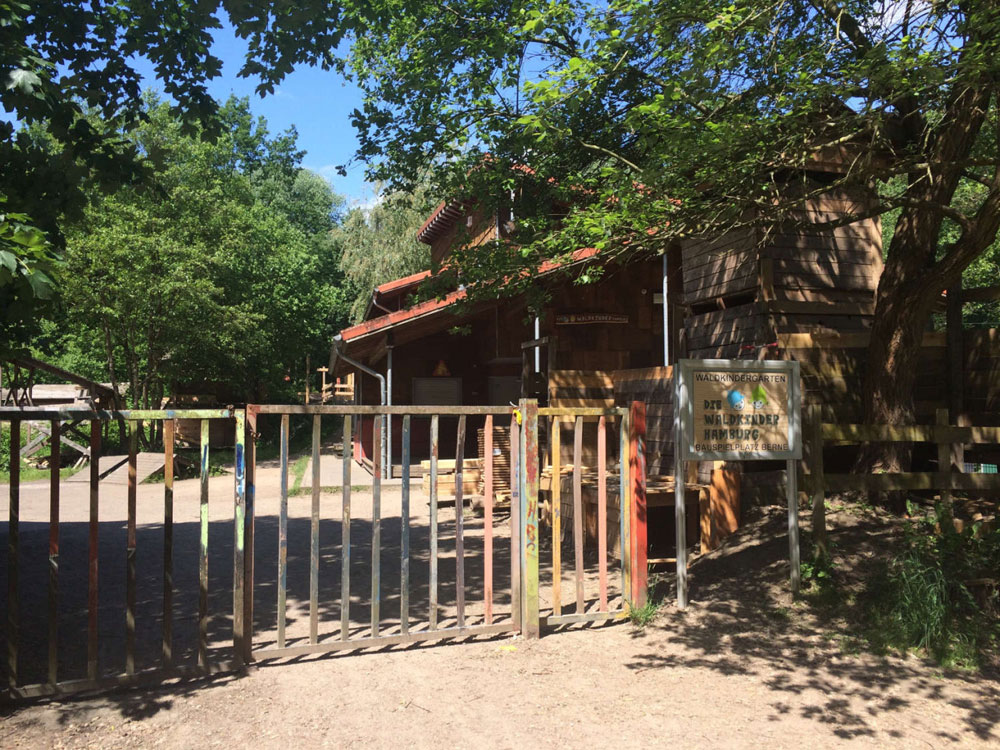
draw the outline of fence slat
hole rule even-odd
[[[102,450],[102,423],[98,420],[90,420],[90,477],[89,510],[88,567],[88,678],[94,680],[98,675],[98,589],[99,527],[99,482],[100,476],[99,461]]]
[[[169,669],[173,664],[173,527],[174,503],[174,424],[172,420],[163,420],[164,461],[164,509],[163,562],[164,569],[163,584],[163,602],[162,647],[161,659],[164,667]]]
[[[10,467],[8,537],[8,572],[7,629],[7,653],[8,683],[12,696],[18,682],[19,618],[19,570],[20,536],[19,532],[21,423],[18,419],[9,422],[10,434]]]
[[[310,602],[309,607],[310,643],[314,644],[318,642],[318,605],[320,541],[319,535],[320,527],[320,504],[321,458],[320,454],[321,416],[317,414],[313,417],[311,450],[312,472],[310,547]]]
[[[401,633],[405,634],[409,632],[410,534],[410,442],[411,420],[410,415],[404,415],[402,423],[402,496],[401,519],[401,563],[400,608]]]
[[[485,461],[484,474],[484,611],[485,624],[491,625],[493,621],[493,497],[493,473],[494,469],[493,450],[493,415],[487,415],[485,419],[484,434],[484,457]]]
[[[341,583],[341,640],[347,641],[349,637],[350,613],[350,583],[351,549],[351,474],[352,419],[350,415],[345,415],[343,423],[342,464],[342,560]]]
[[[202,669],[208,669],[207,653],[208,625],[208,554],[209,532],[209,458],[210,424],[209,419],[202,419],[200,425],[200,491],[199,514],[200,529],[199,542],[199,613],[197,666]]]
[[[628,415],[621,417],[619,428],[619,535],[622,599],[627,601],[629,589],[630,553],[629,525],[627,521],[630,517],[627,464],[628,460]]]
[[[561,587],[562,571],[561,548],[562,539],[561,522],[561,428],[562,424],[559,417],[551,417],[551,444],[552,448],[551,471],[552,525],[552,556],[553,564],[552,601],[553,615],[558,616],[562,614],[562,602]]]
[[[536,399],[522,400],[523,426],[523,453],[524,469],[522,473],[524,478],[522,506],[523,510],[522,525],[525,542],[524,547],[524,568],[525,572],[524,593],[524,635],[529,638],[538,638],[540,633],[539,588],[539,562],[538,507],[539,485],[538,407]]]
[[[519,427],[516,414],[512,414],[510,421],[510,473],[511,503],[510,508],[511,538],[510,545],[512,590],[511,607],[513,628],[519,632],[522,627],[521,576],[521,556],[519,497],[520,470]]]
[[[50,426],[50,492],[49,525],[49,547],[48,564],[49,568],[48,591],[48,682],[53,685],[57,683],[58,661],[58,585],[59,563],[60,468],[61,460],[60,422],[54,419]]]
[[[463,469],[466,426],[466,415],[459,415],[457,434],[455,468],[456,567],[457,623],[458,627],[464,627],[465,621],[465,565],[464,542],[464,514],[463,479]]]
[[[377,637],[379,633],[381,594],[380,565],[381,551],[381,490],[382,456],[381,451],[382,419],[377,417],[374,421],[373,440],[372,513],[371,593],[371,637]]]
[[[608,607],[608,581],[607,548],[607,459],[606,417],[600,416],[598,423],[597,447],[598,455],[598,550],[599,582],[599,599],[600,611],[606,612]]]
[[[235,417],[235,477],[233,582],[233,647],[236,659],[241,662],[247,660],[249,656],[245,650],[248,644],[247,640],[246,597],[252,594],[252,589],[248,591],[246,541],[247,502],[246,481],[246,421],[245,412],[237,411]]]
[[[135,614],[136,592],[136,563],[137,553],[136,530],[137,471],[138,431],[141,427],[141,422],[131,420],[130,425],[128,464],[127,536],[126,585],[126,674],[130,675],[135,673],[135,635],[136,625]]]
[[[287,599],[287,555],[288,533],[288,483],[289,461],[289,415],[285,414],[281,416],[279,441],[280,445],[280,485],[278,547],[278,583],[277,606],[277,648],[284,648],[286,635]]]
[[[582,472],[581,468],[583,431],[583,418],[578,416],[575,421],[574,430],[573,473],[574,535],[575,559],[576,610],[579,615],[584,612],[584,542],[582,490]]]
[[[431,448],[430,459],[430,526],[429,597],[429,626],[433,631],[438,625],[438,466],[439,444],[439,418],[436,414],[431,416],[430,433]]]

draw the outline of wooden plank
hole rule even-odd
[[[930,472],[909,472],[911,473],[866,475],[850,474],[826,474],[825,479],[827,489],[833,491],[858,490],[882,491],[905,490],[961,490],[968,491],[979,490],[1000,491],[1000,474]]]
[[[431,457],[430,474],[431,478],[429,495],[430,499],[430,559],[429,563],[430,569],[429,595],[430,599],[429,610],[429,628],[436,631],[438,623],[438,465],[439,443],[439,418],[436,414],[431,417],[430,431]]]
[[[493,471],[494,464],[493,447],[493,415],[487,415],[485,419],[484,434],[484,453],[485,471],[484,494],[484,620],[486,625],[491,625],[493,621],[493,504],[494,500]]]
[[[345,415],[343,419],[342,458],[342,557],[341,584],[341,630],[340,635],[342,642],[349,639],[350,614],[350,582],[351,560],[351,469],[352,419],[351,415]]]
[[[321,458],[321,416],[317,414],[312,419],[311,452],[312,474],[310,542],[309,593],[309,634],[310,643],[314,644],[318,642],[318,604],[319,584],[320,530]],[[379,443],[376,441],[373,455],[376,457],[376,477],[379,452],[378,447]],[[380,422],[376,417],[375,422],[377,430]]]
[[[558,616],[552,616],[545,618],[541,624],[545,627],[555,627],[583,623],[606,622],[625,619],[628,615],[626,611],[622,609],[607,611],[593,611],[580,614],[574,613]]]
[[[209,612],[208,607],[208,589],[209,583],[208,572],[209,512],[209,460],[210,424],[208,419],[202,419],[200,423],[200,493],[199,516],[200,527],[199,546],[199,613],[197,666],[202,669],[208,669],[207,649]]]
[[[465,627],[465,561],[464,538],[463,466],[466,432],[466,415],[461,415],[458,419],[458,423],[456,443],[455,476],[455,491],[456,565],[457,623],[458,627]]]
[[[626,415],[619,423],[619,525],[621,581],[621,588],[623,600],[627,598],[630,590],[629,586],[630,566],[630,523],[626,523],[631,516],[631,512],[629,475],[627,470],[629,457],[628,439],[630,418]]]
[[[645,406],[643,402],[636,401],[631,404],[629,422],[629,470],[631,515],[630,520],[631,529],[630,540],[632,555],[631,567],[632,605],[640,608],[646,604],[648,568],[647,557],[646,459],[645,450]],[[685,580],[678,580],[678,603],[686,603]],[[685,503],[678,503],[682,508]]]
[[[246,417],[244,411],[236,411],[234,423],[235,440],[234,455],[234,470],[235,478],[233,540],[234,557],[233,562],[233,651],[237,660],[246,660],[251,655],[247,652],[246,629],[246,596],[253,593],[247,591],[246,562],[246,515],[247,511],[246,492]]]
[[[540,634],[539,571],[539,550],[538,517],[539,477],[538,408],[537,401],[532,398],[521,402],[523,418],[523,436],[522,440],[524,469],[523,474],[524,480],[522,488],[523,496],[521,505],[524,510],[522,519],[525,579],[524,584],[524,609],[523,631],[526,638],[538,638]]]
[[[171,668],[173,664],[173,650],[172,646],[173,634],[173,552],[174,470],[174,420],[163,420],[164,462],[164,515],[163,560],[164,569],[163,586],[162,659],[163,668]],[[96,493],[96,487],[92,484],[92,493]]]
[[[599,579],[599,605],[601,611],[607,611],[608,598],[607,529],[607,452],[606,417],[600,417],[598,424],[597,442],[598,462],[598,535]]]
[[[372,542],[371,565],[371,637],[377,637],[379,633],[380,621],[381,589],[381,486],[382,460],[381,451],[382,419],[375,418],[373,428],[373,443],[372,454],[374,458],[372,478]]]
[[[19,525],[20,497],[21,439],[21,421],[14,419],[9,422],[10,437],[8,543],[8,567],[7,571],[8,585],[7,612],[7,666],[9,691],[13,694],[18,685],[18,656],[20,642],[19,591],[20,532]]]
[[[581,463],[582,459],[583,425],[582,417],[578,417],[575,422],[574,433],[573,464],[574,549],[575,553],[576,612],[581,614],[584,610],[584,587],[583,580],[584,568],[583,545],[583,516]]]
[[[135,671],[135,639],[136,567],[137,558],[136,539],[137,463],[138,431],[143,423],[136,421],[130,421],[128,473],[126,583],[126,674],[132,675]]]
[[[278,544],[278,581],[277,604],[277,648],[284,648],[286,640],[287,594],[287,558],[288,536],[288,496],[289,462],[289,415],[285,414],[281,416],[279,441],[280,463],[280,484]]]
[[[88,677],[93,680],[98,678],[98,616],[99,602],[98,598],[99,546],[99,483],[100,459],[102,451],[102,422],[96,419],[90,421],[90,472],[88,555]]]
[[[328,653],[347,650],[380,649],[388,646],[417,643],[427,641],[497,635],[510,632],[511,627],[509,623],[481,625],[461,628],[457,627],[415,631],[404,634],[398,634],[344,641],[332,641],[314,645],[291,646],[284,649],[267,649],[256,651],[254,655],[258,661]]]
[[[410,415],[404,415],[402,423],[402,493],[401,516],[401,572],[400,595],[400,613],[401,631],[404,635],[409,632],[409,604],[410,570],[410,476],[411,450],[410,438],[411,428],[411,419]]]
[[[352,415],[357,416],[390,415],[400,416],[408,414],[415,416],[454,416],[462,414],[471,415],[508,415],[510,410],[510,406],[457,406],[435,405],[431,406],[409,405],[380,406],[368,405],[315,405],[261,404],[255,406],[258,414],[273,414],[341,416]],[[231,416],[223,410],[213,416]],[[83,413],[88,416],[91,411]]]
[[[511,530],[510,553],[512,590],[511,601],[512,621],[515,630],[521,631],[523,622],[522,613],[521,586],[522,577],[521,572],[522,556],[521,552],[520,509],[520,428],[518,417],[519,411],[510,415],[510,444]]]
[[[553,567],[552,600],[553,614],[557,616],[562,614],[562,597],[561,593],[562,571],[561,549],[562,543],[561,516],[561,437],[562,425],[558,418],[551,418],[550,426],[551,436],[552,475],[553,479],[551,486],[552,508],[552,563]]]
[[[598,371],[576,370],[554,370],[549,373],[548,380],[549,387],[566,387],[585,388],[589,387],[610,388],[614,386],[615,380],[612,374]]]
[[[50,494],[49,515],[48,578],[48,682],[53,685],[57,683],[58,661],[58,593],[60,529],[60,487],[59,483],[61,446],[60,441],[60,421],[52,421],[50,432]]]

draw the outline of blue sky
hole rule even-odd
[[[231,94],[248,97],[253,114],[264,116],[272,133],[282,131],[294,124],[299,134],[298,145],[307,152],[302,165],[326,177],[336,192],[346,197],[349,204],[368,204],[374,199],[374,188],[364,181],[364,166],[358,163],[350,164],[346,178],[336,174],[336,166],[349,163],[357,147],[355,132],[349,121],[349,112],[361,105],[361,95],[358,89],[333,71],[325,72],[317,68],[300,67],[285,79],[273,94],[262,98],[255,93],[256,79],[239,78],[237,74],[246,51],[246,44],[235,36],[229,24],[214,33],[215,43],[211,51],[223,61],[222,74],[208,84],[209,91],[217,100],[224,100]],[[144,61],[136,61],[137,68],[147,76],[147,86],[163,90],[152,75],[151,66]]]

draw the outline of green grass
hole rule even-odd
[[[290,494],[295,495],[299,493],[305,473],[310,461],[310,454],[305,454],[296,458],[290,469],[293,480],[293,482]]]
[[[49,468],[40,468],[30,465],[26,461],[22,461],[20,476],[20,482],[23,483],[40,480],[46,480],[50,478],[51,474]],[[83,468],[63,467],[60,471],[60,479],[64,480],[69,477],[77,473]],[[9,467],[5,467],[0,472],[0,483],[8,483],[10,479]]]
[[[634,627],[641,629],[652,623],[658,617],[662,603],[651,598],[641,607],[636,607],[630,602],[626,602],[627,606],[627,614],[630,621]]]
[[[289,490],[289,496],[304,496],[311,495],[312,491],[312,487],[295,487]],[[342,486],[338,485],[336,486],[324,486],[320,488],[321,494],[333,494],[342,492]],[[351,485],[351,492],[365,492],[371,490],[371,485]]]

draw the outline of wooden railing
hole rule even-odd
[[[1000,492],[1000,474],[964,472],[963,445],[1000,444],[1000,426],[959,426],[948,424],[947,410],[937,409],[937,425],[879,425],[822,423],[817,406],[810,406],[807,411],[806,439],[809,450],[803,487],[821,501],[827,491],[853,491],[936,490],[948,494],[953,491],[985,491]],[[865,474],[853,473],[827,474],[824,469],[823,446],[868,443],[932,443],[938,445],[938,471]]]

